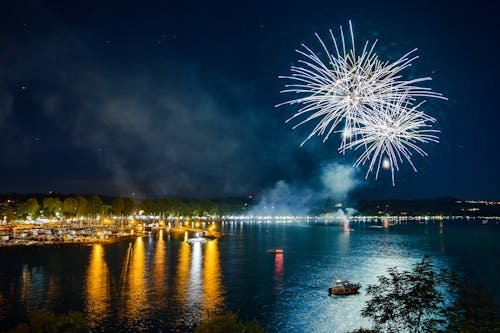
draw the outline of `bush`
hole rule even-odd
[[[223,315],[217,316],[207,321],[199,326],[195,329],[195,333],[230,333],[234,332],[243,333],[265,333],[265,329],[256,322],[241,322],[239,319],[237,314],[233,313],[228,313]]]
[[[81,333],[88,332],[88,328],[85,317],[81,312],[70,312],[67,314],[57,315],[45,310],[32,312],[28,317],[28,323],[23,323],[19,324],[13,329],[8,332],[15,333]]]

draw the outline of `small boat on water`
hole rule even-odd
[[[208,241],[207,238],[203,237],[202,237],[200,233],[196,233],[195,236],[195,237],[187,239],[187,242],[190,244],[198,243],[202,243],[202,244]]]
[[[361,288],[361,285],[356,283],[350,283],[349,281],[345,280],[337,280],[335,281],[337,285],[328,289],[329,295],[329,296],[334,295],[348,295],[357,294],[359,289]]]
[[[284,250],[282,249],[271,249],[266,251],[269,253],[274,254],[283,254],[284,252]]]
[[[190,244],[198,243],[202,243],[202,244],[208,241],[207,240],[207,239],[203,237],[193,237],[195,238],[190,238],[186,241]]]

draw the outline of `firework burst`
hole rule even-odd
[[[387,155],[390,166],[383,162],[384,168],[391,169],[394,184],[394,169],[399,170],[398,161],[402,162],[402,156],[415,168],[410,158],[411,154],[410,149],[425,154],[415,143],[432,141],[424,128],[421,133],[412,126],[423,126],[427,128],[434,119],[417,110],[423,103],[418,103],[418,99],[427,97],[446,99],[441,94],[434,92],[429,88],[419,86],[419,83],[431,80],[430,76],[408,80],[402,78],[401,72],[419,57],[414,55],[417,48],[407,53],[394,62],[382,61],[374,51],[377,41],[371,43],[367,40],[359,53],[356,50],[352,25],[349,21],[350,45],[346,40],[342,26],[340,26],[340,38],[336,39],[334,34],[330,29],[330,36],[333,43],[332,53],[323,40],[316,34],[318,40],[322,47],[323,59],[302,43],[302,50],[295,50],[302,58],[298,60],[299,66],[291,66],[291,75],[279,77],[291,81],[281,93],[294,93],[299,96],[277,105],[301,105],[300,109],[286,122],[298,120],[293,129],[306,123],[316,122],[315,127],[301,144],[301,146],[315,135],[324,136],[323,142],[327,141],[332,133],[341,133],[340,153],[345,154],[348,149],[358,149],[362,147],[381,147],[373,150],[366,149],[355,163],[355,167],[370,161],[370,166],[367,175],[374,169],[374,164],[378,163],[376,174],[378,176],[382,156]],[[399,143],[389,144],[385,137],[386,132],[392,132],[397,138],[401,135]],[[402,139],[413,134],[418,136],[414,141]],[[411,124],[408,128],[397,127]]]
[[[406,160],[411,166],[415,172],[417,171],[411,159],[414,152],[422,156],[428,155],[418,144],[433,142],[439,142],[438,135],[439,131],[431,128],[435,119],[417,109],[425,102],[422,102],[412,107],[403,95],[394,105],[387,105],[359,121],[360,126],[356,127],[354,135],[356,137],[345,145],[345,149],[361,150],[362,152],[354,164],[355,167],[368,163],[367,178],[371,172],[375,172],[375,178],[377,180],[380,168],[391,169],[392,184],[395,185],[394,170],[399,171],[399,164]]]

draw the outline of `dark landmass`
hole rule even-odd
[[[500,202],[489,201],[464,200],[451,197],[443,197],[445,198],[425,199],[401,200],[365,200],[358,203],[358,210],[361,215],[380,215],[382,214],[416,216],[421,215],[434,216],[438,215],[447,216],[500,216]]]
[[[58,211],[62,213],[66,211],[78,211],[80,215],[128,215],[135,211],[145,214],[165,215],[200,216],[244,215],[260,201],[251,197],[247,198],[212,198],[202,199],[180,198],[163,198],[141,199],[133,197],[118,197],[84,194],[35,193],[23,194],[15,193],[13,194],[0,194],[0,217],[15,218],[25,217],[31,215],[50,217]],[[365,216],[444,216],[485,217],[500,216],[500,202],[477,200],[464,200],[452,197],[426,199],[362,200],[354,204],[341,204],[333,200],[326,200],[311,208],[310,214],[319,216],[349,207],[356,209],[356,215]],[[39,206],[29,209],[28,200],[33,205],[33,198]],[[82,211],[81,203],[74,202],[72,207],[71,199],[79,199],[85,206]],[[39,214],[34,214],[32,209],[39,210]],[[92,210],[90,203],[94,199]]]

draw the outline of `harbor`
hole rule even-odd
[[[217,239],[223,237],[223,233],[216,231],[215,223],[210,224],[197,222],[192,222],[187,221],[174,223],[152,220],[146,221],[126,220],[111,224],[110,220],[98,221],[94,220],[86,223],[74,223],[74,221],[63,221],[36,223],[19,223],[0,226],[0,247],[23,246],[54,245],[80,245],[100,243],[111,243],[127,239],[132,239],[137,237],[146,235],[153,231],[163,230],[167,233],[172,234],[181,234],[186,240],[196,235],[209,239]]]

